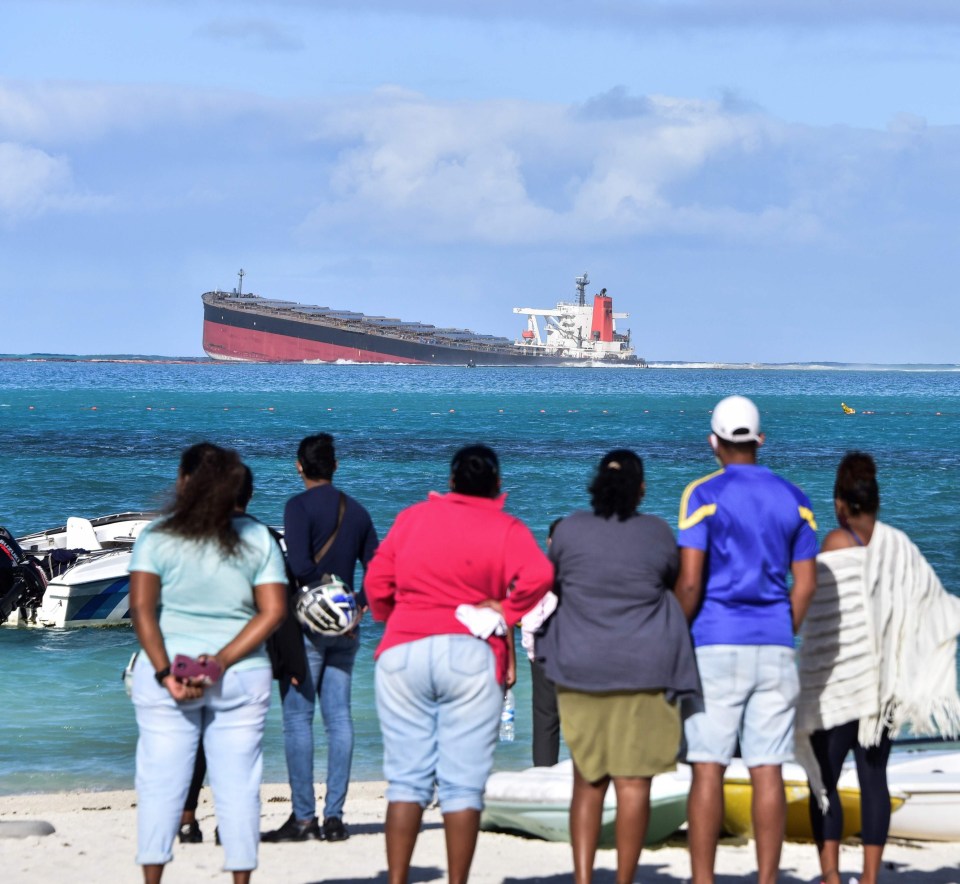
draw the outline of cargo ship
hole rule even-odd
[[[577,295],[574,301],[559,301],[553,309],[515,307],[512,312],[526,317],[526,325],[516,340],[455,328],[440,328],[424,323],[266,298],[242,291],[244,271],[240,270],[238,287],[229,292],[215,291],[203,293],[204,315],[203,350],[214,359],[252,362],[359,363],[397,363],[451,365],[533,365],[589,364],[645,366],[631,346],[630,333],[617,333],[615,322],[629,314],[614,312],[612,297],[603,289],[588,301],[586,288],[590,281],[586,273],[576,278]]]

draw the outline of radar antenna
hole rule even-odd
[[[245,271],[241,268],[238,273],[238,287],[237,292],[238,296],[242,294],[242,282],[245,275]]]
[[[576,284],[578,291],[578,306],[584,306],[586,302],[585,295],[585,290],[590,281],[587,272],[585,271],[582,276],[576,277]]]

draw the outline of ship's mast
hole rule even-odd
[[[576,284],[578,292],[578,306],[585,306],[586,301],[585,298],[585,290],[590,281],[586,270],[583,275],[576,277]]]
[[[243,278],[246,272],[241,268],[238,273],[238,287],[237,292],[238,296],[242,294],[242,284]]]

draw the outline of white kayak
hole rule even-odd
[[[488,780],[484,801],[485,807],[481,820],[481,829],[519,832],[552,841],[569,841],[569,811],[573,789],[573,762],[568,760],[551,767],[536,767],[516,772],[499,772],[492,774]],[[681,764],[677,771],[655,776],[651,786],[651,810],[646,839],[648,845],[663,841],[681,827],[686,820],[686,803],[690,785],[690,770]],[[616,793],[611,783],[605,798],[602,816],[601,846],[611,846],[614,842],[614,826],[616,811]]]
[[[960,841],[960,753],[954,744],[935,744],[892,753],[888,766],[888,781],[891,792],[898,792],[907,795],[905,803],[891,818],[889,836],[907,839],[937,841]]]

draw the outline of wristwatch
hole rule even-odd
[[[171,674],[171,667],[168,665],[162,669],[155,672],[155,678],[157,682],[160,686],[164,686],[163,683],[166,678]]]

